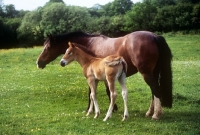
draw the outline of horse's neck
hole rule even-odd
[[[76,60],[81,66],[82,67],[87,63],[88,63],[95,59],[96,58],[88,54],[82,50],[78,48],[75,49],[77,49],[76,52]]]
[[[91,38],[75,37],[77,38],[73,38],[68,41],[73,42],[85,47],[86,47],[90,44],[90,40]]]

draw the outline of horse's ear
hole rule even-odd
[[[73,48],[74,47],[73,42],[72,44],[69,40],[68,44],[70,48],[71,46]]]

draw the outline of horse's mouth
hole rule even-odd
[[[40,69],[42,69],[46,67],[47,66],[42,66],[37,64],[37,68]]]
[[[46,67],[46,64],[45,64],[41,62],[37,61],[36,64],[37,64],[37,68],[42,69]]]

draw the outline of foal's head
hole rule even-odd
[[[65,66],[76,59],[76,56],[74,50],[75,50],[75,46],[70,42],[68,43],[69,45],[69,47],[66,51],[60,62],[60,65],[64,67]]]

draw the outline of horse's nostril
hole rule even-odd
[[[63,68],[65,66],[65,62],[61,61],[60,60],[60,64]]]

